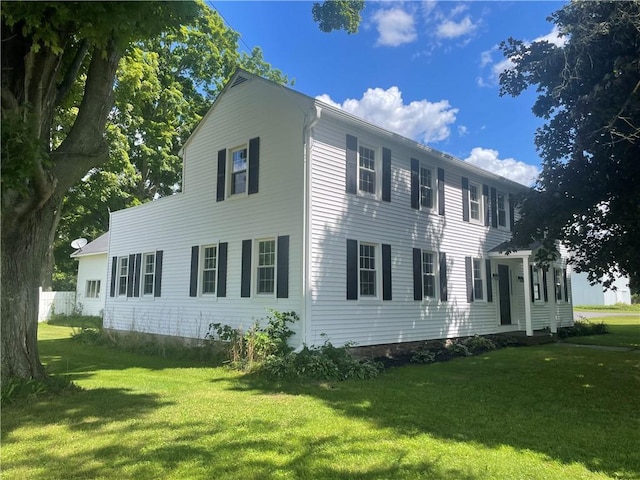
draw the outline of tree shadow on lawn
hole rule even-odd
[[[276,392],[315,397],[347,416],[367,420],[384,428],[393,428],[401,435],[414,436],[426,433],[434,437],[463,442],[476,442],[490,448],[508,445],[516,449],[536,451],[565,464],[580,463],[593,472],[602,472],[620,478],[638,478],[640,474],[640,453],[635,447],[640,420],[636,404],[639,392],[637,355],[617,352],[575,351],[560,351],[554,346],[498,350],[486,355],[430,365],[400,367],[387,371],[379,378],[366,381],[350,381],[330,384],[282,382],[274,382],[255,376],[242,376],[236,388],[271,393]]]

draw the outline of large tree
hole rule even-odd
[[[200,2],[2,2],[1,19],[2,39],[1,120],[2,190],[0,259],[2,276],[1,369],[1,377],[42,378],[46,374],[38,356],[37,339],[38,287],[42,284],[43,270],[57,227],[65,194],[92,170],[105,163],[109,157],[108,133],[124,142],[124,135],[106,130],[107,120],[121,112],[113,107],[116,72],[123,54],[136,41],[155,38],[163,32],[173,32],[200,19],[206,7]],[[354,11],[358,20],[362,2],[341,2],[348,21],[340,21],[340,13],[330,10],[330,23],[340,29],[345,24],[353,31]],[[171,184],[163,180],[153,187],[163,184],[170,189]],[[254,59],[255,66],[261,67],[261,58]],[[168,41],[164,46],[170,49],[175,46]],[[319,12],[317,20],[322,22],[323,14]],[[191,55],[203,53],[194,50]]]
[[[525,245],[535,240],[543,241],[542,256],[553,255],[554,239],[560,239],[570,250],[576,270],[587,272],[591,282],[613,273],[627,274],[637,286],[640,277],[640,1],[572,1],[551,16],[565,44],[558,45],[541,40],[530,44],[512,38],[500,45],[504,55],[513,62],[513,67],[500,74],[501,95],[517,96],[531,86],[536,86],[539,95],[532,109],[534,114],[547,122],[536,131],[535,143],[542,158],[542,171],[535,188],[520,200],[521,219],[515,224],[514,241],[515,245]]]
[[[105,126],[113,104],[113,87],[116,70],[123,53],[133,39],[155,36],[164,29],[178,27],[196,17],[201,6],[190,2],[56,2],[3,2],[1,14],[2,42],[3,49],[1,90],[2,108],[2,201],[1,262],[2,282],[1,377],[37,378],[44,376],[37,349],[38,288],[42,279],[42,267],[53,239],[63,198],[68,189],[77,182],[92,168],[105,162],[108,157]],[[74,98],[78,100],[73,106],[73,120],[64,138],[56,137],[54,120],[60,108]],[[78,77],[83,78],[82,93],[76,97],[72,93]]]

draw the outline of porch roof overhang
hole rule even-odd
[[[488,251],[488,256],[494,258],[527,258],[531,256],[535,250],[541,246],[541,242],[537,241],[525,246],[517,246],[512,244],[511,241],[505,241]]]

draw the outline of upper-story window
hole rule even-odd
[[[359,166],[359,183],[358,185],[359,191],[366,193],[375,195],[377,190],[376,183],[376,153],[374,149],[361,145],[358,150]]]
[[[155,276],[156,270],[156,258],[155,253],[148,253],[144,254],[143,263],[143,295],[154,295]]]
[[[497,192],[497,219],[499,228],[508,228],[507,217],[507,202],[506,195],[501,192]]]
[[[118,261],[118,296],[127,295],[128,279],[128,272],[129,258],[125,256],[126,257],[120,257]]]
[[[432,170],[426,167],[421,165],[419,170],[420,192],[420,203],[421,207],[429,209],[433,208],[434,204],[433,183],[433,177]]]
[[[473,183],[469,183],[469,205],[470,221],[475,222],[481,222],[482,220],[481,216],[482,208],[482,200],[481,189],[479,185]]]
[[[247,169],[248,165],[247,160],[247,148],[245,146],[231,150],[231,155],[231,195],[246,193],[247,179]]]

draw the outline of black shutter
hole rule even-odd
[[[217,297],[226,297],[227,268],[227,259],[228,245],[225,241],[218,244],[218,253],[217,286],[216,293]]]
[[[347,240],[346,279],[346,300],[358,300],[358,295],[358,242],[355,240]]]
[[[116,287],[116,280],[118,259],[115,255],[112,259],[111,279],[110,288],[110,297],[115,297],[116,295],[115,289]]]
[[[497,189],[492,187],[490,190],[491,200],[491,223],[493,228],[497,228],[498,226],[498,221],[497,198]]]
[[[383,294],[383,300],[392,300],[392,271],[391,246],[386,244],[382,244],[382,272]]]
[[[288,298],[289,272],[289,235],[285,236],[279,236],[277,239],[277,298]]]
[[[438,177],[437,186],[437,196],[439,215],[444,216],[445,214],[445,173],[443,168],[437,168],[437,179]]]
[[[251,297],[251,258],[252,240],[242,240],[242,253],[241,276],[241,297]]]
[[[140,282],[141,264],[142,254],[135,254],[134,272],[133,281],[133,297],[140,297]]]
[[[463,221],[470,221],[469,212],[469,181],[467,177],[462,177],[462,193]]]
[[[191,255],[190,278],[190,286],[189,293],[190,297],[196,297],[198,293],[198,279],[199,257],[199,246],[193,246],[191,249]]]
[[[447,267],[446,252],[439,252],[439,269],[440,291],[440,297],[441,301],[448,301],[447,280]]]
[[[387,148],[383,148],[382,153],[382,200],[387,202],[391,202],[391,150]]]
[[[346,192],[348,193],[357,194],[357,167],[358,169],[357,160],[357,137],[347,134],[346,137]]]
[[[417,248],[413,248],[413,278],[414,296],[414,300],[423,300],[422,270],[422,254],[421,249]]]
[[[514,202],[515,204],[515,199],[513,195],[509,193],[509,210],[510,226],[510,230],[513,231],[514,229],[515,218],[514,217],[515,209]]]
[[[135,267],[135,255],[131,254],[128,258],[128,265],[127,288],[127,292],[126,297],[132,297],[133,295],[134,271]]]
[[[487,288],[487,301],[492,303],[493,299],[493,294],[492,290],[493,286],[492,283],[491,266],[491,262],[488,258],[485,261],[485,268]]]
[[[217,169],[217,182],[216,201],[223,201],[225,198],[226,172],[226,149],[218,150]]]
[[[410,163],[411,161],[411,207],[414,209],[420,209],[420,190],[419,167],[419,162],[416,158],[411,158]]]
[[[530,285],[530,292],[531,302],[535,302],[535,295],[533,279],[533,266],[529,265]]]
[[[258,193],[259,181],[259,159],[260,141],[259,137],[257,137],[249,140],[248,165],[248,194],[253,194]]]
[[[155,256],[155,266],[154,289],[154,297],[161,297],[162,270],[163,262],[163,250],[157,250]]]
[[[542,272],[543,272],[542,276],[544,301],[548,303],[548,298],[547,273],[547,268],[543,268]]]
[[[567,270],[565,267],[563,270],[563,278],[564,290],[564,294],[565,302],[569,302],[568,287],[567,274]]]
[[[465,276],[466,282],[467,302],[473,302],[474,298],[473,279],[473,266],[471,257],[465,257]]]
[[[483,183],[482,190],[483,199],[484,217],[484,226],[491,226],[490,210],[489,195],[489,186]]]

